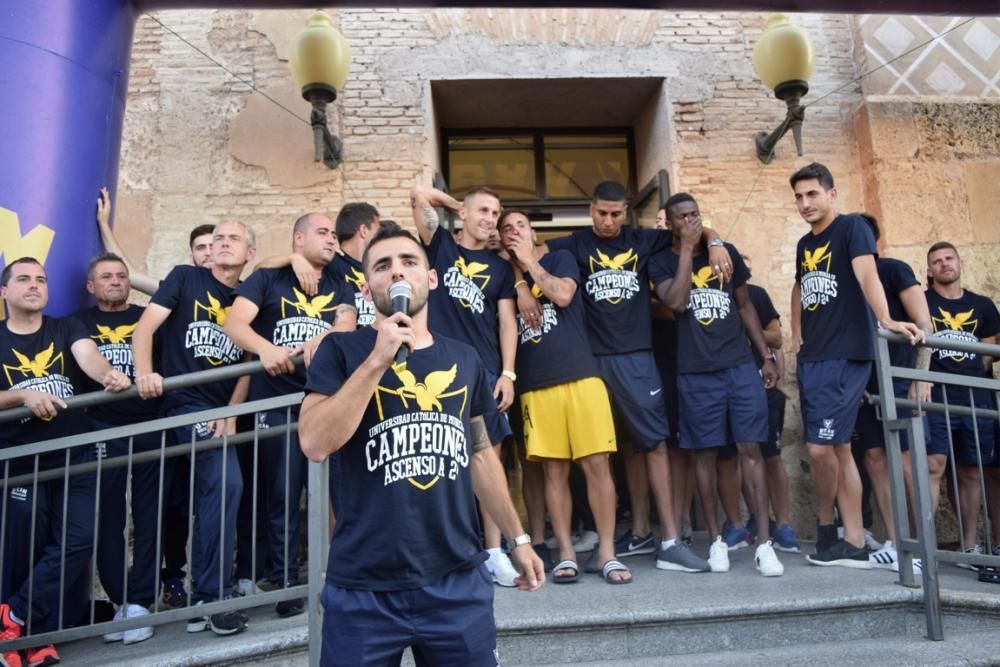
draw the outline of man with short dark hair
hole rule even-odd
[[[888,330],[905,334],[913,345],[923,340],[923,333],[912,323],[892,320],[875,264],[876,245],[868,225],[858,216],[837,214],[837,193],[831,172],[823,165],[812,162],[789,177],[798,211],[812,229],[799,240],[796,252],[796,272],[791,301],[792,339],[798,354],[798,377],[810,468],[816,492],[818,521],[816,555],[806,556],[811,564],[866,569],[871,567],[863,532],[860,479],[851,451],[850,441],[873,360],[873,334],[876,323]],[[844,537],[839,539],[834,519],[835,501],[843,523]]]
[[[513,436],[506,413],[514,399],[515,361],[518,335],[515,314],[513,270],[508,263],[487,248],[488,238],[495,231],[501,208],[499,196],[488,188],[474,188],[467,193],[461,203],[449,195],[433,188],[414,187],[411,191],[411,206],[416,226],[432,267],[437,271],[441,282],[439,289],[431,293],[429,301],[430,316],[440,331],[477,349],[484,364],[497,406],[483,415],[491,441],[497,448]],[[489,516],[484,514],[483,521],[486,546],[490,557],[487,564],[498,585],[513,586],[516,573],[507,556],[501,549],[501,532]],[[458,244],[448,231],[440,226],[435,207],[446,207],[458,214],[463,223],[463,236]]]
[[[994,487],[1000,461],[998,454],[994,420],[977,417],[928,413],[929,429],[927,447],[933,506],[937,507],[940,484],[952,444],[958,481],[958,504],[962,519],[960,530],[961,548],[968,553],[983,553],[983,548],[978,539],[978,524],[980,512],[980,461],[987,475],[987,486]],[[957,248],[949,242],[943,241],[932,244],[927,253],[928,272],[934,281],[925,294],[935,338],[965,342],[996,343],[1000,332],[1000,315],[995,304],[988,298],[963,287],[961,282],[962,262]],[[930,367],[934,371],[978,378],[988,378],[995,359],[970,353],[950,350],[935,350],[931,356]],[[948,385],[935,385],[931,393],[934,403],[942,403],[946,398],[949,405],[996,409],[996,402],[989,391]]]
[[[101,477],[97,564],[102,585],[116,608],[115,620],[148,615],[148,607],[156,600],[157,532],[159,505],[158,496],[160,467],[157,462],[131,465],[131,479],[127,467],[108,468]],[[92,259],[88,267],[87,291],[95,297],[96,305],[79,311],[75,315],[110,364],[134,381],[135,375],[132,348],[132,335],[144,310],[141,306],[128,304],[130,285],[128,268],[120,257],[111,252]],[[87,412],[93,431],[152,421],[159,416],[160,400],[131,399],[91,407]],[[99,443],[98,457],[115,458],[160,448],[160,433],[151,432]],[[153,637],[153,628],[148,626],[108,634],[103,638],[108,642],[122,641],[131,644]],[[129,508],[133,516],[132,567],[126,562],[125,533]],[[126,578],[128,597],[125,596]]]
[[[300,217],[293,226],[292,250],[310,263],[318,288],[316,296],[306,296],[299,288],[294,271],[289,267],[278,269],[259,268],[234,290],[236,298],[225,324],[225,333],[241,348],[258,356],[267,372],[250,378],[249,400],[260,400],[303,391],[306,379],[305,369],[295,367],[293,360],[310,340],[331,331],[335,322],[345,331],[354,330],[356,321],[353,296],[329,267],[337,246],[332,222],[326,215],[311,213]],[[297,430],[288,436],[261,440],[259,464],[266,488],[263,499],[268,528],[266,537],[269,569],[264,579],[278,588],[298,585],[299,506],[306,479],[306,460],[299,447]],[[256,415],[259,429],[278,428],[297,420],[298,408],[267,410]],[[302,599],[277,602],[276,611],[281,618],[304,612]]]
[[[246,359],[245,352],[226,335],[223,328],[234,298],[233,292],[246,265],[255,253],[253,232],[239,221],[226,221],[214,227],[212,268],[177,266],[165,278],[140,319],[132,338],[139,396],[149,399],[163,395],[162,378],[152,365],[152,336],[163,326],[162,367],[164,375],[173,376],[235,364]],[[236,452],[221,448],[199,452],[190,458],[194,471],[195,518],[190,563],[193,586],[192,599],[199,604],[231,596],[236,518],[242,492],[242,478]],[[243,402],[246,397],[249,377],[225,380],[174,390],[164,397],[164,415],[177,416]],[[209,628],[218,635],[228,635],[243,631],[247,625],[246,615],[230,610],[189,620],[188,632],[197,632]],[[235,417],[173,429],[178,442],[202,441],[235,433]]]
[[[326,337],[310,367],[300,423],[300,443],[309,460],[320,462],[336,451],[342,468],[338,525],[331,543],[322,600],[324,607],[322,664],[329,667],[398,664],[406,646],[411,647],[418,664],[490,667],[497,665],[493,591],[480,542],[473,493],[514,545],[511,554],[522,570],[515,582],[522,590],[537,590],[545,575],[512,505],[500,461],[493,453],[483,414],[495,407],[479,352],[467,345],[436,333],[428,312],[428,293],[437,287],[437,278],[420,243],[405,229],[381,229],[364,252],[365,296],[375,303],[378,316],[373,326]],[[389,290],[403,281],[410,290],[408,312],[395,314]],[[400,349],[405,346],[406,358],[396,361]]]
[[[713,572],[729,571],[728,547],[718,526],[716,460],[720,449],[735,441],[744,474],[751,478],[760,542],[754,559],[757,570],[766,577],[781,576],[784,570],[769,539],[767,483],[759,444],[767,439],[767,405],[764,389],[772,387],[778,376],[745,285],[750,275],[736,249],[729,244],[724,244],[735,265],[730,282],[712,267],[702,240],[703,230],[698,202],[688,193],[678,193],[667,199],[666,210],[674,245],[650,259],[650,274],[659,299],[676,313],[678,328],[679,447],[693,450],[697,482],[712,543],[708,562]],[[759,372],[747,341],[748,336],[762,365]]]
[[[35,416],[0,425],[0,447],[10,448],[86,432],[86,418],[81,410],[66,410],[65,399],[80,392],[85,375],[109,391],[119,392],[132,385],[128,377],[108,364],[77,319],[47,317],[43,313],[49,299],[46,270],[35,258],[24,257],[8,262],[0,275],[0,297],[5,301],[6,317],[0,328],[0,410],[25,406]],[[74,589],[85,575],[93,552],[95,501],[95,476],[91,473],[68,475],[26,487],[6,488],[2,565],[5,602],[0,605],[0,646],[21,636],[24,626],[34,633],[56,630],[82,610],[84,600],[65,599],[65,591]],[[57,451],[10,460],[5,467],[5,475],[14,476],[63,467],[67,460],[65,451]],[[29,665],[56,664],[60,658],[52,645],[27,650],[27,661]],[[94,461],[93,448],[89,445],[73,449],[69,461],[72,465]],[[0,648],[0,662],[10,667],[22,666],[20,652]]]
[[[679,535],[673,503],[670,470],[665,441],[669,434],[662,386],[651,350],[650,297],[648,262],[651,256],[669,246],[671,235],[661,230],[640,229],[627,225],[628,196],[622,184],[605,180],[595,187],[589,209],[594,226],[548,242],[549,251],[568,250],[576,259],[583,282],[588,338],[609,393],[631,433],[631,449],[625,448],[626,465],[640,470],[629,474],[633,514],[633,527],[616,545],[617,557],[655,553],[659,569],[691,572],[709,571],[708,564],[678,541]],[[728,273],[731,269],[730,260],[713,230],[705,230],[710,242],[710,259],[720,272]],[[649,521],[648,498],[650,488],[656,503],[662,533],[659,548],[655,543]],[[639,455],[645,457],[646,477],[641,474],[642,460]]]

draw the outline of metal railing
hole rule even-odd
[[[307,583],[291,583],[289,572],[298,557],[299,544],[289,544],[290,523],[284,523],[284,554],[280,580],[275,590],[258,591],[255,585],[250,595],[225,599],[223,592],[234,573],[224,571],[226,536],[226,477],[230,469],[227,459],[241,452],[253,463],[240,499],[251,501],[250,578],[256,584],[260,570],[258,560],[258,483],[261,479],[260,458],[261,444],[282,437],[286,456],[290,455],[291,436],[297,428],[293,408],[302,403],[302,392],[23,445],[0,448],[0,536],[7,536],[17,524],[11,504],[31,495],[30,524],[18,540],[27,539],[26,553],[16,563],[7,550],[21,545],[9,537],[0,542],[0,597],[5,599],[22,587],[16,573],[27,573],[27,614],[22,638],[5,643],[4,650],[19,650],[221,613],[307,598],[310,665],[318,665],[321,645],[320,593],[323,587],[329,536],[328,462],[307,464]],[[126,468],[126,493],[113,501],[125,503],[123,603],[129,601],[128,565],[136,566],[129,539],[133,526],[130,517],[133,471],[142,465],[156,466],[156,512],[155,563],[146,565],[154,570],[154,598],[149,615],[110,621],[97,621],[96,583],[99,579],[98,564],[102,480],[115,470]],[[220,450],[222,455],[218,595],[194,608],[193,591],[195,488],[195,464],[199,456]],[[160,594],[165,542],[163,519],[165,503],[169,502],[170,467],[183,457],[190,461],[186,510],[187,532],[186,544],[185,602],[181,607],[166,608]],[[75,581],[66,581],[68,514],[71,490],[79,485],[94,508],[86,513],[93,523],[83,586],[73,589]],[[164,392],[264,372],[261,362],[251,362],[163,379]],[[35,567],[52,543],[53,529],[60,534],[58,599],[51,590],[35,590]],[[252,414],[253,430],[199,440],[195,432],[197,424]],[[138,396],[135,387],[118,394],[95,392],[66,398],[67,410],[90,408]],[[284,517],[299,520],[299,491],[290,492],[287,464],[284,482]],[[39,507],[41,496],[51,491],[61,499],[61,526],[46,526],[49,515],[60,508]],[[101,444],[116,440],[127,440],[126,454],[107,458],[92,454]],[[258,413],[284,411],[284,425],[261,429]],[[26,407],[0,411],[0,424],[34,417]],[[40,595],[51,601],[47,617],[36,623],[31,612]],[[135,439],[155,433],[160,445],[136,452]],[[171,434],[181,427],[191,433],[188,441],[174,443]],[[52,455],[61,457],[62,465],[51,465]],[[68,615],[77,604],[81,613],[75,618]],[[80,590],[90,599],[80,604]]]
[[[888,343],[908,344],[904,336],[879,329],[876,339],[876,369],[880,395],[869,398],[881,412],[888,464],[893,514],[900,558],[900,584],[915,587],[912,558],[922,559],[923,596],[928,640],[943,640],[942,615],[938,577],[938,562],[945,562],[980,567],[1000,567],[1000,555],[994,555],[991,548],[996,537],[992,534],[983,458],[980,446],[980,420],[1000,420],[1000,381],[991,378],[921,370],[892,366]],[[952,462],[949,482],[955,494],[960,546],[958,551],[939,549],[928,461],[924,417],[926,413],[943,414],[948,420],[948,460]],[[955,452],[951,423],[951,416],[970,416],[979,477],[980,504],[984,515],[985,550],[982,554],[965,553],[961,550],[963,529],[968,520],[978,525],[979,517],[962,517]],[[926,381],[942,387],[956,387],[968,393],[968,405],[950,403],[947,390],[939,391],[942,401],[926,403],[896,396],[893,380]],[[1000,357],[1000,346],[929,337],[923,346],[933,349],[976,354],[973,363],[980,363],[981,356]],[[908,438],[912,483],[912,498],[908,497],[903,469],[900,436],[904,432]],[[977,406],[976,391],[992,393],[992,407]]]

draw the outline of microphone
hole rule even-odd
[[[391,300],[393,313],[401,313],[408,314],[409,304],[412,293],[412,287],[408,282],[400,280],[394,283],[390,287],[388,293]],[[395,363],[401,363],[405,362],[409,349],[405,344],[400,346],[395,357]]]

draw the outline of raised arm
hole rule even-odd
[[[727,282],[731,279],[734,265],[727,248],[721,244],[721,236],[712,228],[703,227],[701,238],[702,241],[708,249],[709,263],[718,272],[722,274],[725,281]]]
[[[146,274],[139,271],[123,251],[110,225],[111,203],[110,196],[107,188],[102,188],[100,196],[97,201],[97,220],[102,241],[106,251],[117,255],[122,258],[129,272],[129,279],[131,287],[150,296],[154,294],[158,286],[158,282]]]
[[[530,275],[535,283],[546,297],[558,307],[564,308],[570,305],[577,289],[577,283],[571,278],[554,276],[544,269],[536,257],[531,239],[516,234],[512,239],[509,248],[516,260],[515,269],[521,268]]]
[[[429,244],[440,223],[435,207],[443,207],[457,213],[462,204],[449,195],[437,189],[419,186],[414,186],[411,191],[411,206],[414,222],[421,240],[425,245]]]

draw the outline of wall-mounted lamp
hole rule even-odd
[[[327,127],[326,106],[336,99],[338,90],[343,88],[350,64],[350,48],[343,36],[333,25],[331,17],[324,12],[317,11],[309,19],[307,25],[294,40],[289,52],[289,65],[294,81],[302,90],[303,97],[313,105],[310,120],[313,129],[315,150],[315,161],[321,161],[332,170],[342,161],[342,142]]]
[[[808,80],[813,73],[814,53],[811,41],[807,33],[800,28],[790,23],[786,15],[778,13],[769,16],[763,31],[754,49],[754,62],[755,68],[763,83],[774,92],[776,98],[786,101],[788,111],[785,120],[771,133],[761,132],[756,136],[756,149],[759,160],[765,164],[772,162],[775,146],[791,128],[799,157],[803,156],[802,141],[802,124],[804,119],[805,107],[801,105],[801,99],[808,91]]]

